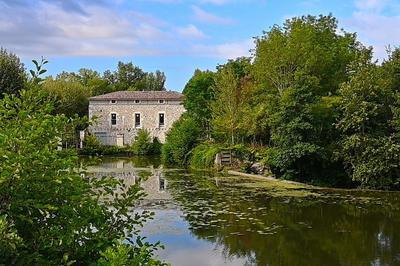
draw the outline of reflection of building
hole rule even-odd
[[[178,120],[185,110],[182,104],[184,96],[180,93],[171,91],[119,91],[102,95],[91,97],[89,101],[89,119],[96,117],[95,124],[89,127],[89,131],[93,133],[104,145],[113,145],[122,146],[131,144],[140,129],[145,129],[150,133],[151,137],[158,138],[161,142],[165,141],[166,132],[170,129],[173,123]]]
[[[154,169],[153,172],[152,176],[145,180],[140,183],[140,186],[146,191],[147,195],[145,199],[171,199],[171,195],[167,192],[167,182],[161,167],[158,169]]]
[[[141,201],[142,205],[153,205],[172,201],[172,198],[167,189],[167,181],[165,178],[163,167],[155,168],[152,167],[148,168],[135,168],[130,161],[119,160],[118,161],[106,162],[101,165],[94,167],[89,167],[87,172],[91,175],[100,178],[104,176],[112,176],[119,179],[122,179],[124,183],[127,187],[139,183],[139,184],[147,194],[145,198]]]

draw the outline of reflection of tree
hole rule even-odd
[[[250,264],[267,265],[365,265],[375,263],[382,265],[393,265],[400,256],[400,232],[395,230],[400,227],[400,213],[398,209],[400,204],[396,198],[392,199],[393,207],[389,204],[380,205],[373,202],[362,202],[344,195],[299,198],[280,196],[271,197],[269,193],[265,190],[243,187],[239,189],[223,182],[215,182],[214,178],[204,173],[198,173],[182,175],[175,173],[166,175],[169,181],[169,189],[175,200],[179,202],[194,234],[201,239],[205,239],[223,247],[226,257],[234,256],[247,257]]]

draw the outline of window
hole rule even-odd
[[[135,121],[134,122],[135,128],[137,128],[141,126],[141,117],[140,113],[135,113],[134,117]]]
[[[164,100],[159,100],[159,103],[162,104],[164,103]]]
[[[165,179],[160,176],[159,179],[159,191],[164,191],[166,188],[166,184]]]
[[[163,113],[159,113],[159,127],[164,127],[165,125],[165,114]]]
[[[114,104],[118,101],[115,100],[111,100],[111,103]]]
[[[140,103],[140,100],[135,100],[135,103]]]
[[[111,125],[116,125],[117,123],[117,114],[113,113],[111,115]]]

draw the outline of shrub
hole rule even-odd
[[[141,155],[145,155],[153,153],[153,144],[151,141],[150,134],[147,130],[143,129],[140,129],[132,145],[131,149],[134,154]]]
[[[191,151],[196,145],[201,132],[198,123],[192,118],[184,114],[179,120],[175,122],[172,128],[167,135],[166,142],[163,146],[162,151],[162,158],[165,163],[170,164],[184,165],[188,162],[188,158]]]
[[[160,154],[162,149],[162,144],[156,136],[154,139],[153,137],[152,153],[155,154]]]
[[[86,134],[85,138],[83,142],[83,147],[91,148],[96,149],[94,148],[99,148],[101,146],[101,142],[99,141],[95,135],[90,134]]]
[[[204,143],[195,147],[192,151],[191,159],[190,160],[190,166],[193,168],[201,169],[202,168],[209,168],[213,166],[214,164],[216,154],[220,152],[222,150],[222,146],[217,144]]]

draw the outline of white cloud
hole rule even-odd
[[[231,19],[218,16],[208,12],[204,10],[197,6],[192,6],[192,9],[194,13],[195,18],[200,21],[203,22],[212,24],[216,24],[225,25],[232,24],[234,21]]]
[[[24,0],[19,0],[10,4],[0,0],[0,8],[2,12],[0,19],[0,45],[26,58],[65,56],[112,56],[133,56],[178,55],[219,58],[226,59],[249,55],[249,50],[252,46],[252,41],[247,40],[235,42],[218,43],[193,24],[175,25],[152,15],[130,10],[122,11],[109,4],[100,4],[93,0],[83,0],[86,5],[62,5],[63,1],[59,0],[39,0],[30,5]],[[232,22],[208,13],[197,7],[193,7],[197,14],[196,18],[211,23],[227,24]]]
[[[355,5],[359,10],[366,10],[375,12],[379,12],[383,10],[387,4],[391,1],[387,0],[356,0]]]
[[[72,12],[56,4],[41,0],[36,6],[4,6],[0,20],[0,25],[8,25],[0,28],[1,44],[22,56],[55,55],[90,56],[116,56],[136,54],[148,54],[157,53],[151,43],[164,37],[165,33],[159,28],[145,22],[136,21],[127,14],[121,14],[100,5],[87,5],[82,12]]]
[[[346,29],[357,32],[361,41],[367,45],[371,45],[374,47],[375,57],[378,59],[386,58],[386,47],[389,45],[396,46],[400,44],[400,26],[400,15],[390,15],[389,10],[399,10],[399,4],[393,1],[387,0],[355,0],[355,5],[356,9],[353,13],[351,18],[343,20],[343,23]]]
[[[200,39],[208,37],[205,34],[194,25],[192,24],[190,24],[184,27],[178,27],[176,31],[180,36],[185,37]]]
[[[197,45],[193,46],[192,51],[196,53],[196,54],[200,54],[207,57],[215,57],[223,59],[233,59],[239,57],[246,56],[250,56],[250,49],[254,48],[254,41],[251,39],[235,42],[229,42],[220,44],[212,45]]]

